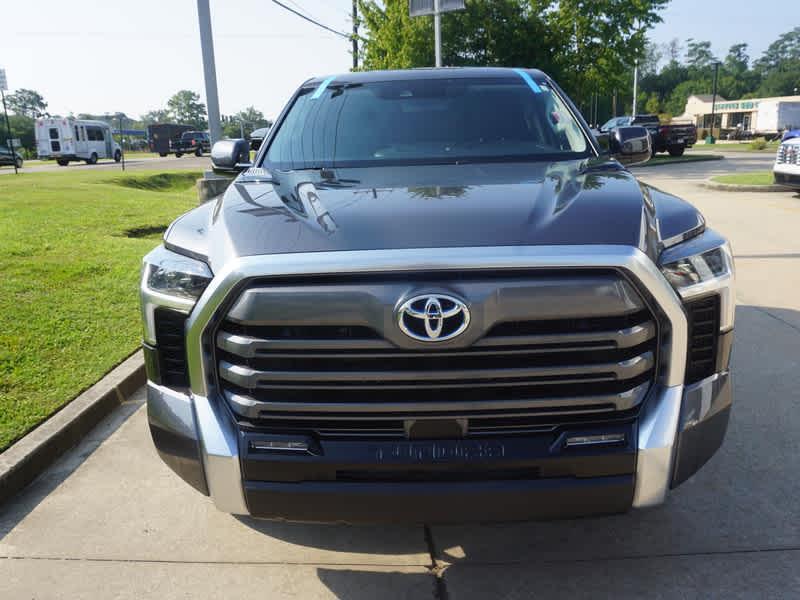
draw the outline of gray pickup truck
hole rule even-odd
[[[667,152],[674,157],[682,156],[686,148],[690,148],[697,143],[697,131],[695,125],[691,123],[662,125],[658,115],[638,115],[634,117],[626,116],[612,118],[599,128],[601,133],[609,133],[618,127],[641,126],[648,130],[651,136],[652,150],[653,154]]]
[[[218,141],[211,152],[215,168],[236,175],[226,193],[175,220],[160,245],[144,258],[141,288],[149,422],[153,440],[165,463],[224,512],[274,519],[332,522],[427,522],[511,520],[614,513],[661,504],[669,491],[695,473],[723,443],[732,401],[729,365],[734,323],[733,265],[729,245],[689,203],[639,182],[624,167],[650,158],[650,137],[642,127],[622,127],[595,137],[573,104],[550,77],[533,69],[451,68],[345,74],[308,80],[294,93],[251,164],[246,140]]]

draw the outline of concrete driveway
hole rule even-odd
[[[141,393],[121,408],[13,502],[0,509],[0,597],[17,598],[286,598],[498,598],[517,599],[539,597],[706,598],[800,597],[800,361],[800,196],[787,193],[756,194],[712,192],[695,184],[723,163],[701,163],[637,170],[638,177],[697,203],[712,226],[732,238],[739,275],[735,354],[735,405],[726,443],[700,473],[672,493],[663,507],[619,516],[543,523],[416,527],[354,527],[269,523],[223,515],[161,464],[150,442]],[[766,168],[746,158],[729,160],[726,168]]]

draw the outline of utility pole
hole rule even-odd
[[[212,144],[220,140],[222,136],[220,120],[213,41],[210,15],[209,0],[197,0],[198,16],[204,75],[209,126],[209,136]]]
[[[636,118],[637,112],[637,106],[638,84],[638,57],[635,61],[634,75],[633,94],[632,117]]]
[[[718,76],[718,72],[720,64],[719,62],[714,62],[714,81],[713,85],[712,108],[711,121],[710,136],[712,139],[712,144],[714,139],[715,113],[715,109],[717,90]]]
[[[8,116],[4,93],[7,89],[7,83],[5,71],[4,69],[0,69],[0,97],[2,97],[2,101],[8,138],[8,142],[15,173],[18,174],[17,162],[14,147],[13,139],[10,126],[10,122]]]
[[[441,50],[441,23],[440,0],[434,0],[434,24],[435,46],[435,67],[442,67]]]
[[[14,166],[15,174],[18,174],[17,164],[12,135],[10,127],[10,122],[8,116],[5,99],[4,93],[2,89],[0,89],[0,96],[2,96],[2,101],[4,112],[7,131],[8,139],[9,149],[11,153],[12,161]]]
[[[359,63],[358,52],[358,0],[352,0],[352,12],[351,16],[352,20],[352,49],[353,69],[354,71],[358,70]]]
[[[121,164],[123,172],[125,170],[125,153],[123,145],[124,141],[123,124],[123,114],[119,112],[118,118],[119,117],[120,144]]]

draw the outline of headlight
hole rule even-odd
[[[157,263],[146,264],[146,285],[149,290],[159,293],[186,299],[196,301],[210,282],[212,274],[205,264],[190,258],[175,254],[174,257],[167,257]]]
[[[160,306],[189,314],[214,275],[204,262],[170,251],[160,245],[144,258],[140,291],[142,304],[145,343],[156,344],[153,311]]]
[[[703,253],[683,258],[667,264],[662,265],[661,270],[676,290],[683,294],[694,286],[709,282],[717,278],[730,274],[732,270],[729,246],[726,244]]]
[[[709,294],[716,293],[720,296],[721,310],[720,320],[721,330],[725,331],[733,327],[735,302],[734,289],[734,264],[729,243],[711,230],[706,230],[702,235],[668,249],[661,256],[660,265],[661,271],[680,296],[685,301]]]

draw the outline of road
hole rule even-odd
[[[134,158],[126,159],[126,170],[154,169],[173,170],[194,170],[211,169],[210,156],[196,157],[192,155],[186,155],[179,158],[172,156],[165,157],[136,155]],[[73,162],[64,168],[51,161],[31,161],[25,163],[19,173],[35,173],[39,172],[83,170],[87,169],[96,170],[122,170],[122,165],[109,160],[103,160],[94,165],[89,165],[82,162]],[[14,167],[1,167],[0,175],[14,175]]]
[[[667,503],[658,508],[611,517],[549,522],[401,527],[345,527],[262,522],[218,513],[207,499],[194,492],[161,464],[150,442],[141,393],[101,424],[92,434],[0,513],[0,596],[11,598],[250,598],[442,598],[452,600],[479,598],[705,598],[800,597],[800,410],[800,238],[800,196],[789,193],[721,193],[700,188],[696,182],[717,170],[761,168],[749,155],[720,163],[702,163],[638,169],[637,176],[663,189],[682,195],[701,207],[710,225],[732,238],[738,271],[734,410],[727,438],[720,452],[694,477],[671,493]]]

